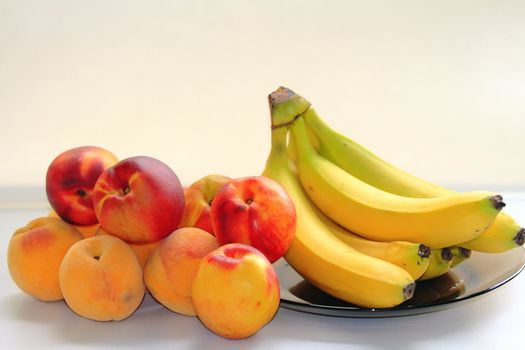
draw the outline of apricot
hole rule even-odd
[[[93,237],[96,233],[97,229],[99,228],[99,224],[97,222],[96,224],[86,225],[73,225],[82,235],[85,238]],[[48,215],[49,217],[60,218],[60,216],[53,210],[51,210]]]
[[[138,243],[126,242],[130,247],[136,255],[143,270],[147,261],[153,253],[158,246],[162,240],[155,241],[146,243]],[[100,236],[98,235],[111,235],[101,227],[99,227],[94,235]]]
[[[143,271],[135,254],[129,246],[119,238],[109,235],[102,235],[85,239],[74,244],[66,254],[60,267],[59,276],[60,287],[65,301],[72,311],[81,316],[98,321],[121,320],[127,318],[138,308],[142,301],[145,293],[145,289],[143,281]]]
[[[153,254],[147,263],[144,272],[144,277],[146,286],[155,299],[167,308],[175,312],[190,316],[195,316],[195,312],[191,298],[191,290],[192,284],[202,258],[219,246],[215,237],[200,228],[181,228],[175,231],[163,240]]]
[[[82,235],[71,225],[58,218],[42,217],[31,221],[25,226],[16,230],[12,236],[9,243],[7,257],[8,268],[11,276],[20,289],[38,299],[45,301],[55,301],[63,298],[59,285],[59,271],[60,265],[69,248],[75,243],[83,239]]]

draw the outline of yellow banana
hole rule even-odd
[[[416,280],[424,274],[430,263],[430,248],[422,244],[403,241],[379,242],[366,239],[356,235],[350,232],[333,222],[326,222],[330,219],[323,215],[322,219],[331,233],[354,249],[367,255],[389,262],[406,270]]]
[[[333,130],[317,113],[313,108],[310,108],[302,115],[308,127],[309,135],[311,141],[320,154],[357,178],[373,186],[388,192],[408,197],[425,198],[439,197],[453,194],[454,192],[409,174],[387,162],[363,146],[351,139]],[[508,214],[501,212],[487,229],[468,244],[462,244],[463,247],[479,251],[493,253],[503,252],[524,244],[525,240],[525,230]],[[304,98],[300,99],[304,105],[308,103]]]
[[[453,194],[434,198],[416,198],[404,197],[380,190],[358,179],[318,154],[309,142],[303,118],[297,118],[290,126],[297,152],[297,171],[303,187],[316,206],[326,215],[342,226],[359,235],[372,240],[381,241],[389,241],[396,240],[422,243],[432,248],[441,248],[462,243],[474,239],[489,226],[504,205],[501,196],[485,192],[474,192]]]
[[[472,252],[471,250],[463,247],[457,247],[457,246],[451,248],[451,252],[453,256],[452,264],[451,264],[450,268],[452,268],[460,264],[470,257]]]
[[[387,261],[404,269],[416,280],[425,272],[429,265],[430,248],[422,244],[403,241],[382,242],[369,240],[359,236],[347,230],[333,221],[321,212],[315,206],[311,206],[325,225],[335,236],[353,248],[367,255]],[[291,160],[290,164],[295,168],[294,160],[296,160],[294,147],[293,138],[289,138],[288,143],[288,156]]]
[[[293,201],[296,209],[297,223],[294,239],[284,258],[301,276],[314,285],[332,296],[363,307],[378,308],[393,307],[412,297],[415,287],[414,281],[408,272],[399,267],[379,259],[368,256],[353,249],[335,237],[318,217],[308,198],[302,189],[298,178],[291,170],[288,163],[286,140],[288,130],[284,127],[272,128],[272,146],[263,175],[272,178],[281,184]],[[281,99],[278,90],[269,97],[272,109],[272,117],[274,121],[278,119],[276,104],[284,104],[287,99]]]
[[[430,256],[430,263],[428,268],[425,272],[419,279],[420,281],[429,279],[441,276],[448,272],[450,268],[453,261],[453,256],[450,248],[446,247],[441,249],[432,249]]]
[[[525,229],[521,227],[510,215],[504,212],[501,212],[490,226],[478,237],[472,240],[461,244],[462,247],[477,251],[489,253],[500,253],[523,245],[525,241]]]

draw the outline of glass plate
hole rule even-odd
[[[299,275],[282,259],[275,264],[275,268],[279,277],[281,289],[281,307],[298,311],[321,315],[357,318],[394,317],[414,315],[442,310],[474,299],[503,285],[518,275],[523,269],[525,265],[525,249],[520,247],[503,253],[492,254],[473,252],[471,257],[442,276],[431,280],[418,282],[414,297],[402,304],[392,308],[362,308],[335,298],[323,292],[307,282]]]

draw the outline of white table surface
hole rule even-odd
[[[358,319],[317,316],[280,308],[274,320],[254,336],[247,339],[234,341],[224,339],[207,330],[196,318],[179,315],[169,311],[158,304],[148,295],[133,316],[119,322],[97,322],[82,318],[70,311],[64,302],[41,302],[21,292],[11,280],[5,263],[8,241],[13,231],[35,217],[46,215],[47,208],[9,208],[0,205],[0,254],[2,261],[0,273],[0,349],[65,349],[78,348],[101,349],[136,348],[151,349],[246,349],[337,349],[341,348],[364,349],[483,349],[487,348],[512,349],[523,347],[523,318],[525,314],[525,272],[519,275],[507,284],[470,302],[449,309],[427,314],[406,317],[375,319]],[[525,221],[525,195],[517,193],[504,193],[508,206],[506,210],[524,225]]]

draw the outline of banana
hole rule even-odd
[[[432,248],[441,248],[454,245],[474,239],[489,226],[504,205],[501,196],[485,192],[474,192],[453,194],[434,198],[416,198],[404,197],[380,190],[356,178],[317,153],[308,140],[303,118],[296,118],[290,127],[295,143],[297,155],[297,171],[303,187],[310,198],[323,213],[345,228],[363,237],[378,241],[406,241],[422,243]]]
[[[429,265],[430,248],[422,244],[403,241],[381,242],[369,240],[359,236],[347,230],[333,221],[313,206],[312,207],[320,219],[331,232],[333,234],[351,247],[367,255],[387,261],[404,269],[416,280],[425,272]],[[295,159],[296,161],[293,138],[288,138],[288,156],[290,159],[290,163],[296,173]]]
[[[287,135],[287,127],[272,127],[272,137],[271,150],[262,174],[275,180],[281,184],[293,201],[296,209],[297,223],[294,239],[284,258],[301,276],[314,285],[332,296],[363,307],[376,308],[393,307],[412,297],[415,289],[415,282],[408,272],[399,267],[385,261],[365,255],[351,248],[333,235],[319,218],[303,190],[297,177],[291,170],[288,162],[286,141]],[[280,94],[284,91],[278,90],[269,96],[273,122],[279,119],[279,114],[287,100]]]
[[[500,253],[523,245],[525,241],[525,229],[521,227],[510,215],[502,211],[496,218],[486,231],[476,238],[467,242],[461,243],[462,247],[477,251],[489,253]]]
[[[354,249],[362,253],[391,263],[404,269],[416,280],[420,278],[426,271],[430,263],[430,248],[422,244],[403,241],[379,242],[366,239],[358,236],[348,231],[342,227],[331,221],[321,213],[323,221],[331,233]]]
[[[446,247],[441,249],[432,249],[430,256],[430,263],[428,268],[422,276],[417,280],[422,281],[441,276],[448,272],[450,268],[453,261],[453,256],[450,248]]]
[[[362,181],[385,191],[404,196],[419,198],[428,198],[445,196],[453,194],[454,192],[409,174],[387,162],[363,146],[351,139],[333,130],[317,113],[313,108],[310,108],[302,115],[308,127],[310,140],[321,155]],[[494,253],[503,252],[525,244],[525,230],[508,214],[501,212],[486,230],[467,244],[462,244],[463,247],[483,252]],[[306,105],[307,101],[302,98],[302,103]],[[290,155],[296,158],[296,153]]]
[[[471,256],[472,251],[469,249],[462,247],[457,247],[457,246],[451,248],[451,252],[453,256],[452,264],[451,264],[450,268],[452,268],[458,265],[463,262]]]

